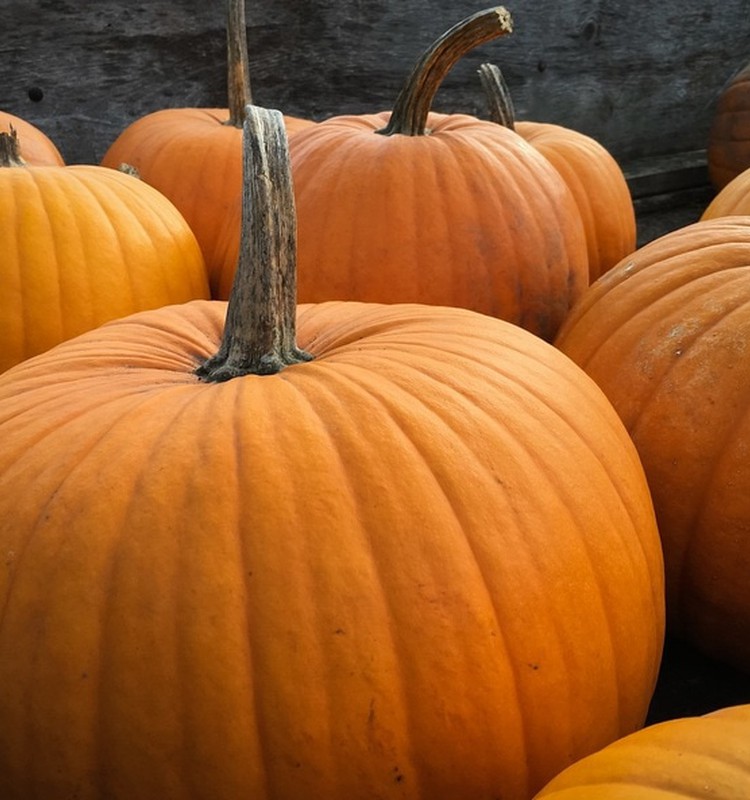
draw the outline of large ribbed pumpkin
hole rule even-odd
[[[297,133],[290,141],[299,227],[299,298],[304,302],[344,299],[372,302],[415,302],[463,307],[512,321],[549,340],[573,303],[589,282],[585,235],[573,196],[552,165],[518,135],[495,124],[464,114],[428,113],[434,95],[447,71],[467,50],[511,31],[511,19],[505,8],[492,8],[467,18],[439,37],[418,62],[391,112],[333,117]],[[239,206],[230,218],[225,264],[236,262]],[[231,272],[218,295],[224,297],[231,287]]]
[[[599,141],[577,130],[557,124],[516,119],[512,99],[501,72],[494,64],[482,64],[479,73],[488,99],[491,120],[512,129],[550,161],[561,176],[573,195],[584,225],[587,245],[590,283],[634,250],[637,242],[637,229],[634,205],[625,176],[617,160]]]
[[[650,483],[665,553],[668,627],[714,656],[750,669],[750,415],[750,217],[738,216],[702,221],[677,230],[641,248],[593,284],[563,325],[556,343],[600,385],[621,416],[638,449]]]
[[[0,111],[0,131],[9,132],[13,130],[17,133],[20,144],[20,155],[26,163],[38,166],[64,166],[64,159],[55,143],[37,126],[22,118],[5,111]]]
[[[336,302],[295,307],[288,294],[293,287],[291,181],[264,198],[261,180],[251,193],[253,226],[230,303],[195,301],[114,321],[0,375],[0,595],[4,600],[0,650],[0,792],[4,799],[269,800],[399,798],[410,800],[526,800],[563,767],[642,725],[655,681],[663,637],[662,561],[649,492],[635,450],[615,412],[596,385],[558,350],[517,326],[463,309]],[[253,146],[282,129],[280,114],[250,113]],[[248,294],[269,300],[245,309]],[[266,175],[267,158],[248,158]]]
[[[746,800],[750,795],[750,704],[719,709],[703,716],[668,720],[629,735],[566,769],[537,794],[534,800]]]
[[[176,208],[156,190],[131,175],[94,165],[34,166],[19,158],[17,137],[0,132],[0,354],[0,371],[101,323],[137,311],[209,296],[205,265],[194,234]]]
[[[227,0],[228,108],[168,108],[155,111],[137,119],[125,128],[110,145],[101,162],[104,166],[119,168],[123,163],[132,166],[142,179],[159,190],[175,204],[192,228],[202,249],[208,272],[212,295],[216,296],[225,263],[217,253],[217,244],[227,211],[241,193],[241,149],[244,108],[251,101],[244,0]],[[287,116],[285,122],[290,133],[313,124],[310,120]]]
[[[707,155],[709,176],[716,189],[721,189],[738,175],[750,167],[750,63],[733,75],[719,93],[717,99],[709,132],[707,147]]]

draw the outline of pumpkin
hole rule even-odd
[[[588,252],[589,282],[593,281],[636,248],[637,240],[636,216],[630,191],[624,174],[617,161],[605,147],[595,139],[571,128],[552,123],[531,121],[517,121],[511,96],[500,70],[495,65],[487,63],[480,66],[479,73],[488,101],[491,120],[515,131],[551,162],[560,174],[573,195],[584,225]]]
[[[175,207],[153,188],[126,174],[94,165],[44,166],[27,165],[20,156],[18,135],[0,132],[0,279],[3,289],[0,301],[0,371],[112,318],[159,306],[209,296],[204,262],[194,235]]]
[[[298,293],[302,303],[338,299],[385,303],[402,302],[457,306],[507,319],[549,340],[588,282],[585,234],[573,197],[555,169],[517,134],[468,115],[429,113],[431,101],[446,73],[462,55],[483,42],[508,34],[513,26],[507,10],[497,7],[472,15],[451,28],[425,51],[401,92],[392,112],[330,117],[290,138],[298,221]],[[224,262],[234,266],[239,245],[238,202],[228,217]],[[231,270],[218,293],[224,297],[231,288]]]
[[[739,174],[750,167],[750,63],[733,75],[718,95],[709,131],[707,147],[707,158],[709,177],[714,187],[719,191]]]
[[[174,108],[162,109],[142,116],[126,127],[111,144],[101,161],[102,165],[115,168],[128,163],[140,177],[168,197],[181,212],[194,232],[203,252],[212,291],[214,295],[225,264],[217,254],[216,244],[225,214],[233,199],[241,195],[241,150],[242,124],[245,106],[251,101],[244,0],[227,0],[228,108]],[[285,120],[290,133],[314,123],[310,120],[287,116]]]
[[[750,168],[740,173],[716,193],[701,215],[701,220],[712,219],[723,216],[750,215],[750,210]]]
[[[64,160],[56,145],[41,129],[24,119],[7,112],[0,111],[0,131],[4,130],[8,132],[15,131],[19,140],[20,156],[27,163],[39,166],[64,166]]]
[[[45,797],[238,800],[392,797],[425,800],[527,799],[564,766],[642,725],[656,678],[663,638],[663,569],[653,510],[642,467],[621,422],[599,388],[558,350],[517,326],[463,309],[342,302],[295,306],[293,197],[281,113],[251,108],[247,118],[248,189],[241,260],[231,301],[193,301],[114,320],[0,375],[0,592],[5,601],[0,653],[0,795],[6,800]],[[273,164],[286,157],[287,173],[276,179]]]
[[[745,669],[750,668],[750,552],[747,533],[750,528],[750,417],[750,360],[746,346],[750,338],[750,217],[737,216],[700,221],[674,231],[642,247],[593,284],[562,326],[556,344],[600,385],[620,415],[639,452],[651,488],[665,557],[668,629],[710,655]]]
[[[569,767],[537,794],[534,800],[706,800],[746,800],[750,795],[750,705],[740,705],[719,709],[703,716],[673,719],[651,726],[625,737]]]

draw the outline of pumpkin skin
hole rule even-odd
[[[298,296],[303,303],[337,299],[371,302],[412,302],[463,307],[513,322],[545,339],[551,339],[570,308],[589,284],[585,234],[573,196],[553,166],[517,134],[469,115],[429,113],[429,136],[381,135],[376,132],[388,122],[391,112],[331,117],[291,137],[289,145],[294,179],[298,226]],[[227,222],[222,261],[234,265],[239,246],[240,203],[236,203]],[[228,271],[219,295],[229,292],[233,273]]]
[[[719,94],[710,129],[707,146],[707,157],[709,177],[716,190],[720,190],[738,175],[750,167],[750,63],[731,78]]]
[[[7,131],[13,128],[18,135],[21,157],[29,164],[40,166],[64,166],[64,158],[54,142],[41,130],[36,126],[25,120],[8,112],[0,111],[0,131]]]
[[[605,147],[591,137],[560,125],[529,121],[517,121],[514,130],[549,160],[562,177],[573,195],[584,225],[587,245],[590,283],[636,249],[637,231],[635,211],[628,184],[618,163]]]
[[[330,303],[298,308],[298,341],[316,359],[270,376],[249,376],[211,385],[198,381],[192,370],[218,347],[227,304],[196,300],[115,320],[0,375],[0,590],[5,602],[0,647],[0,795],[6,800],[42,797],[238,800],[313,798],[526,799],[564,766],[642,725],[657,674],[663,634],[663,582],[661,552],[645,477],[630,439],[600,389],[560,352],[514,325],[459,309]]]
[[[713,219],[723,216],[739,216],[750,215],[750,168],[735,177],[717,193],[708,205],[701,216],[701,220]]]
[[[217,252],[217,244],[228,209],[241,194],[242,176],[242,128],[228,123],[228,110],[220,108],[182,108],[158,110],[136,120],[124,129],[110,146],[101,162],[102,166],[116,168],[126,163],[136,170],[140,178],[160,191],[177,207],[192,229],[201,247],[208,272],[212,295],[217,297],[217,288],[224,264]],[[294,117],[284,117],[289,134],[315,123]]]
[[[713,800],[745,800],[750,794],[750,704],[720,709],[704,716],[675,719],[654,725],[625,737],[568,768],[536,795],[535,800],[703,800],[709,797]]]
[[[668,627],[712,656],[750,669],[750,553],[746,533],[750,524],[750,469],[746,455],[750,442],[750,421],[746,415],[750,397],[750,364],[745,347],[750,336],[750,217],[726,217],[698,222],[675,231],[638,250],[593,284],[564,324],[555,343],[599,384],[622,418],[637,447],[651,487],[665,557]]]
[[[0,371],[111,319],[138,311],[209,296],[205,265],[194,235],[175,207],[157,191],[131,175],[92,165],[54,166],[0,166],[0,281],[4,287],[0,301]]]

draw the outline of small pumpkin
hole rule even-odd
[[[35,125],[22,118],[5,111],[0,111],[0,131],[17,131],[20,151],[19,155],[23,158],[26,163],[38,166],[64,166],[64,161],[63,157],[55,143],[39,128]]]
[[[251,99],[244,0],[227,0],[228,108],[168,108],[149,113],[127,126],[111,144],[101,161],[102,165],[118,169],[123,163],[132,166],[141,178],[167,196],[181,212],[195,233],[204,255],[212,293],[216,292],[225,263],[217,254],[217,241],[227,210],[235,198],[239,201],[241,190],[241,144],[244,109]],[[285,122],[290,133],[313,124],[311,120],[286,115]]]
[[[663,638],[662,555],[643,471],[620,420],[595,384],[556,349],[519,327],[463,309],[336,302],[295,307],[293,194],[290,171],[277,178],[273,165],[287,155],[280,113],[251,108],[246,121],[248,182],[241,261],[230,302],[191,301],[113,321],[0,375],[0,595],[5,599],[0,644],[0,790],[3,800],[58,797],[205,800],[395,797],[416,800],[526,799],[567,764],[642,725],[656,677]]]
[[[194,235],[175,207],[161,193],[130,175],[93,165],[34,166],[21,159],[18,135],[0,132],[0,341],[0,371],[113,318],[162,305],[208,297],[208,284],[203,258]]]
[[[490,119],[513,130],[550,161],[564,179],[574,198],[584,225],[588,251],[589,281],[592,282],[636,248],[637,240],[637,229],[634,205],[625,176],[618,162],[599,141],[576,130],[554,123],[516,120],[512,98],[499,67],[485,62],[478,71],[488,100]]]
[[[338,299],[385,303],[411,302],[462,307],[509,320],[549,340],[588,282],[586,243],[581,219],[570,191],[552,165],[515,133],[469,115],[430,112],[433,97],[453,64],[475,46],[512,32],[512,20],[506,9],[496,6],[463,19],[428,47],[402,88],[392,112],[332,117],[294,135],[290,141],[299,231],[298,290],[302,303]],[[236,203],[228,218],[224,262],[236,264],[240,208]],[[231,270],[218,293],[222,297],[231,287]]]
[[[565,770],[536,795],[534,800],[707,800],[746,800],[750,795],[750,705],[738,705],[719,709],[703,716],[674,719],[650,726],[632,734],[583,759]]]
[[[742,172],[750,167],[750,63],[733,75],[718,95],[709,132],[707,147],[707,157],[709,177],[713,185],[717,190],[721,189]]]
[[[617,410],[636,445],[649,480],[665,555],[668,628],[712,656],[750,670],[750,549],[747,532],[750,528],[750,422],[750,351],[750,217],[736,216],[701,221],[674,231],[642,247],[593,284],[563,324],[555,344],[597,382]]]

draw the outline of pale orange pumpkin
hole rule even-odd
[[[663,634],[662,557],[648,489],[632,443],[599,388],[559,351],[515,325],[462,309],[336,302],[294,307],[294,227],[291,180],[269,169],[285,142],[280,114],[254,108],[248,116],[248,164],[260,173],[249,179],[241,263],[230,303],[201,301],[145,312],[103,326],[0,375],[0,595],[5,599],[0,644],[0,792],[4,800],[65,797],[206,800],[395,797],[410,800],[526,799],[566,765],[642,725],[658,670]]]
[[[0,111],[0,131],[9,132],[13,130],[17,133],[20,146],[20,156],[29,164],[40,166],[64,166],[64,159],[57,146],[40,128],[24,119],[5,111]]]
[[[746,800],[750,795],[750,704],[719,709],[703,716],[674,719],[656,724],[623,738],[566,769],[535,796],[534,800],[709,800]]]
[[[131,175],[94,165],[34,166],[19,158],[18,136],[0,132],[0,365],[0,371],[106,321],[138,311],[209,296],[205,265],[194,234],[176,208],[159,192]]]
[[[217,254],[217,241],[228,209],[241,195],[241,145],[244,110],[251,99],[246,33],[244,0],[227,0],[228,108],[167,108],[150,113],[129,124],[112,143],[102,159],[102,165],[114,168],[127,164],[134,168],[142,179],[159,190],[174,203],[191,226],[202,249],[208,272],[212,293],[216,294],[224,262]],[[314,124],[311,120],[286,115],[285,122],[290,133]]]
[[[506,9],[498,7],[474,14],[451,28],[425,51],[403,88],[392,112],[332,117],[294,135],[290,142],[299,228],[298,287],[301,302],[345,299],[372,302],[413,302],[464,307],[511,321],[549,340],[575,301],[589,283],[585,232],[572,194],[552,165],[516,133],[468,115],[429,113],[432,99],[447,72],[462,55],[483,42],[511,33],[512,21]],[[237,202],[228,219],[223,258],[227,271],[218,295],[229,293],[237,251],[240,208]]]

